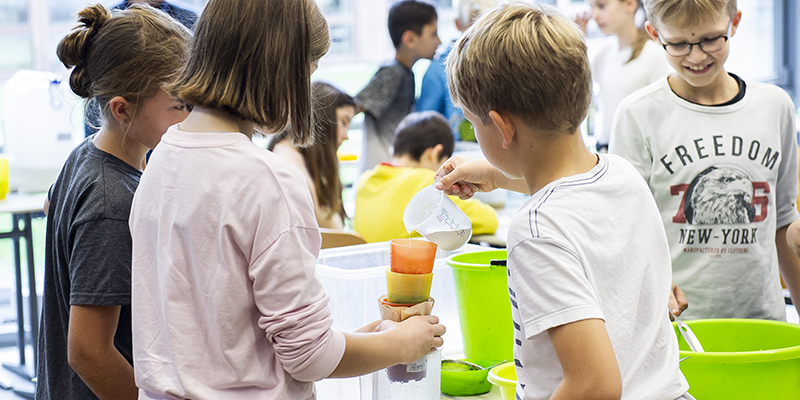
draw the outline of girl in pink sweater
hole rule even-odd
[[[286,126],[291,115],[293,142],[300,147],[314,140],[309,77],[329,47],[327,22],[313,0],[210,0],[198,21],[188,65],[169,90],[194,108],[184,122],[169,129],[154,152],[135,196],[130,221],[133,244],[133,318],[135,375],[141,399],[191,398],[196,399],[314,399],[313,381],[328,377],[355,376],[390,366],[411,363],[442,343],[444,328],[435,317],[415,317],[402,323],[377,322],[363,328],[364,333],[343,333],[332,330],[328,298],[313,274],[321,241],[310,195],[300,173],[273,154],[252,144],[251,137],[258,130],[277,132]]]

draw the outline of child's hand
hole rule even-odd
[[[456,195],[463,200],[469,199],[478,191],[485,192],[489,192],[499,187],[494,181],[493,175],[499,172],[485,160],[475,159],[469,159],[458,157],[452,157],[443,164],[436,173],[435,184],[436,189],[442,190],[449,195]]]
[[[673,281],[670,293],[670,298],[668,303],[670,312],[670,320],[674,320],[674,317],[680,316],[688,307],[688,303],[686,298],[684,294],[680,288]]]
[[[442,346],[443,342],[442,336],[445,332],[445,326],[439,323],[438,317],[434,316],[413,316],[402,322],[398,323],[387,320],[382,321],[377,327],[377,331],[386,331],[392,335],[392,343],[400,344],[396,349],[401,357],[401,364],[407,364],[415,362],[430,352],[434,348]]]
[[[591,18],[591,12],[589,11],[585,11],[585,12],[577,14],[574,19],[574,21],[578,26],[584,35],[586,35],[587,31],[587,25],[589,21]]]
[[[378,326],[381,324],[382,320],[378,319],[369,323],[366,325],[359,328],[354,331],[356,333],[368,333],[375,332],[378,330]]]

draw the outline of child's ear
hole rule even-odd
[[[432,147],[430,153],[432,160],[434,163],[438,163],[441,159],[441,155],[444,149],[443,144],[439,143]]]
[[[455,24],[456,27],[458,31],[463,32],[468,28],[469,28],[469,26],[463,27],[460,20],[457,16],[454,20]]]
[[[405,30],[401,36],[401,44],[406,47],[409,48],[413,48],[415,44],[417,36],[412,30]]]
[[[133,118],[134,109],[134,105],[124,98],[120,96],[116,96],[109,101],[108,106],[115,120],[119,123],[123,124],[127,124],[131,122]]]
[[[741,18],[742,14],[741,10],[737,10],[737,12],[731,21],[731,31],[730,35],[732,38],[737,30],[738,26],[741,21]]]
[[[656,29],[653,24],[649,21],[646,21],[644,27],[647,32],[652,39],[658,43],[661,44],[661,43],[658,37],[658,33]]]
[[[502,142],[503,148],[507,149],[510,145],[516,133],[516,127],[511,119],[505,113],[501,114],[493,110],[489,112],[489,116],[493,123],[497,128],[500,132],[502,136]]]
[[[625,3],[625,5],[631,13],[635,13],[637,11],[638,7],[638,0],[626,0]]]

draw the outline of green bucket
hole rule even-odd
[[[507,279],[507,266],[490,265],[492,260],[506,260],[508,253],[504,250],[496,250],[455,255],[447,259],[447,263],[452,269],[465,357],[494,361],[513,360],[513,329]]]
[[[771,399],[800,399],[800,325],[775,321],[743,319],[686,320],[706,352],[691,352],[675,326],[675,331],[678,339],[681,358],[690,357],[680,363],[680,367],[690,386],[689,392],[698,399],[706,400]]]

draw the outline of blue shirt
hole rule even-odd
[[[453,106],[447,86],[447,81],[445,69],[446,60],[453,46],[453,41],[447,47],[444,52],[433,59],[428,69],[423,77],[422,84],[421,93],[416,105],[416,111],[426,111],[430,110],[437,111],[445,116],[454,132],[457,132],[457,128],[463,117],[461,110]]]

